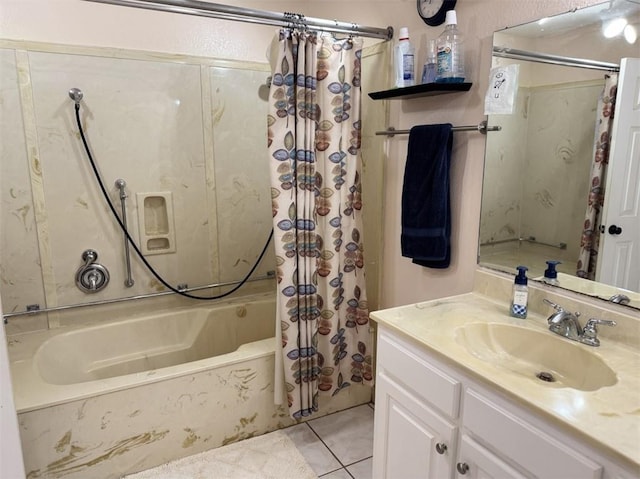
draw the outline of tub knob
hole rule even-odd
[[[76,284],[79,289],[86,293],[95,293],[104,289],[107,285],[110,278],[108,270],[102,265],[96,262],[98,255],[95,250],[88,249],[83,252],[82,257],[84,264],[78,270],[76,274]]]

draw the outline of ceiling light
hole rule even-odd
[[[616,18],[606,22],[603,26],[603,35],[607,38],[612,38],[622,33],[626,26],[627,26],[627,22],[626,18]]]
[[[630,44],[634,44],[636,42],[637,38],[637,32],[635,27],[629,24],[625,26],[624,31],[624,37],[626,41]]]

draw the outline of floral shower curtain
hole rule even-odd
[[[279,35],[277,58],[272,77],[268,123],[268,139],[271,168],[272,200],[277,269],[277,335],[281,338],[282,354],[276,354],[276,384],[284,386],[290,414],[294,419],[307,416],[318,410],[318,394],[335,395],[357,384],[371,384],[373,377],[368,314],[365,287],[362,235],[360,153],[360,64],[362,41],[356,38],[336,39],[330,35],[284,30]]]
[[[593,280],[595,279],[596,267],[600,238],[601,210],[604,203],[606,172],[608,161],[611,136],[611,129],[613,122],[618,78],[618,74],[605,74],[605,84],[602,95],[598,101],[596,127],[594,142],[594,156],[591,169],[591,180],[587,208],[581,240],[579,257],[577,265],[577,276]]]

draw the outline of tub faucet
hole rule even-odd
[[[600,342],[597,336],[597,325],[615,326],[616,322],[614,321],[592,318],[588,320],[584,328],[581,327],[579,320],[580,313],[571,313],[560,306],[546,299],[542,300],[551,306],[557,311],[547,318],[549,326],[549,330],[568,339],[592,346],[599,346]]]

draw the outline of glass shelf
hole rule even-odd
[[[368,94],[373,100],[388,99],[404,99],[424,97],[444,94],[464,91],[468,91],[473,83],[430,83],[428,84],[421,84],[408,87],[398,88],[394,88],[389,90],[374,92]]]

